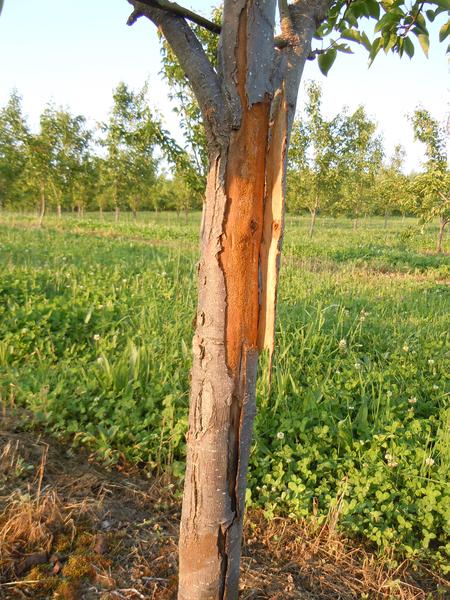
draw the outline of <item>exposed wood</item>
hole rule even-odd
[[[271,366],[274,349],[275,323],[277,293],[281,250],[284,227],[285,197],[285,165],[287,146],[287,109],[283,89],[280,89],[274,102],[274,111],[270,131],[270,142],[267,159],[266,186],[264,204],[264,227],[260,253],[261,283],[261,306],[259,315],[258,336],[258,346],[260,350],[264,348],[269,349],[270,364]]]
[[[226,336],[227,360],[230,369],[234,374],[239,367],[243,340],[250,347],[257,348],[257,339],[259,304],[259,253],[262,233],[264,192],[270,109],[269,97],[263,102],[248,106],[246,87],[247,59],[247,35],[246,20],[241,18],[242,24],[239,33],[237,63],[237,73],[238,91],[243,109],[240,129],[232,133],[230,143],[226,179],[226,193],[228,199],[222,241],[221,263],[225,277],[227,300]]]

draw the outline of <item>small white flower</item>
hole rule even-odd
[[[384,457],[387,461],[390,461],[394,459],[392,458],[394,458],[392,454],[388,453],[386,453]]]
[[[435,384],[433,386],[433,390],[438,390],[439,388],[439,386]]]
[[[392,397],[393,393],[391,390],[388,390],[387,393],[387,397],[390,398]]]
[[[409,346],[406,344],[404,344],[403,348],[402,348],[405,353],[409,352]]]
[[[432,466],[435,462],[433,458],[431,457],[427,457],[425,460],[425,465],[428,466]]]
[[[103,304],[99,304],[98,307],[98,309],[103,309],[104,307],[104,305]]]
[[[433,359],[429,359],[428,362],[429,365],[432,366],[436,363],[435,362]]]
[[[97,359],[97,363],[99,364],[103,363],[103,359],[104,361],[103,357],[98,357]]]
[[[394,460],[393,460],[389,462],[388,463],[388,467],[392,468],[396,468],[394,467],[398,466],[398,462]]]
[[[413,404],[417,403],[417,399],[416,397],[412,397],[408,399],[408,403],[411,404]]]
[[[100,336],[99,334],[95,334],[93,337],[94,340],[96,341],[100,340]]]
[[[339,341],[338,347],[340,352],[345,353],[347,349],[347,342],[345,338]]]
[[[126,277],[125,279],[124,277],[122,280],[123,283],[126,283],[127,281]]]
[[[360,362],[356,362],[354,365],[355,368],[357,369],[361,369],[362,366]]]
[[[283,440],[285,436],[284,432],[281,431],[277,433],[276,437],[281,440],[282,438]]]
[[[354,410],[354,406],[348,406],[349,411],[350,410]]]

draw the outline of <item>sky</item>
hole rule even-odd
[[[40,113],[50,100],[88,118],[93,122],[105,120],[111,105],[113,88],[122,80],[135,89],[140,89],[147,79],[150,83],[150,103],[162,113],[168,129],[180,140],[180,130],[168,95],[168,89],[159,73],[161,67],[159,48],[155,27],[144,17],[131,27],[125,25],[132,8],[125,0],[6,0],[0,20],[0,106],[5,104],[12,89],[16,88],[22,96],[24,109],[32,126],[37,127]],[[391,154],[395,145],[400,142],[406,149],[405,171],[418,170],[424,158],[423,145],[413,141],[411,127],[406,118],[420,104],[440,120],[445,121],[450,110],[449,99],[448,61],[445,55],[446,44],[438,44],[438,28],[443,19],[430,28],[430,55],[428,61],[418,47],[412,61],[405,57],[379,55],[368,70],[367,52],[358,47],[353,55],[339,55],[328,76],[324,77],[319,70],[316,61],[307,62],[302,82],[315,79],[322,85],[324,114],[333,116],[346,105],[351,110],[362,104],[377,123],[385,141],[386,154]],[[211,0],[188,0],[184,5],[204,15],[209,15],[214,4]]]

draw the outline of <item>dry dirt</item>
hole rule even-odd
[[[22,411],[2,412],[0,427],[0,599],[128,600],[143,599],[171,600],[176,598],[177,572],[177,549],[176,544],[180,505],[178,484],[167,478],[147,479],[124,464],[119,470],[109,471],[92,461],[87,453],[49,437],[30,427],[30,418]],[[450,597],[448,583],[422,565],[404,563],[395,569],[387,567],[387,561],[344,539],[328,527],[314,530],[280,518],[268,523],[258,511],[247,516],[242,565],[241,600],[314,600],[371,598],[378,599],[421,599]]]

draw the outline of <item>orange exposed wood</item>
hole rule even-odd
[[[281,245],[283,230],[284,206],[284,191],[283,172],[287,142],[287,109],[283,91],[281,89],[274,101],[275,110],[272,119],[270,134],[270,144],[268,150],[266,173],[266,187],[264,203],[264,225],[260,253],[261,260],[262,290],[261,305],[258,329],[258,350],[265,348],[269,350],[271,361],[274,349],[276,303]]]
[[[228,154],[228,161],[225,186],[228,202],[222,239],[221,262],[225,278],[227,293],[227,315],[226,336],[227,364],[235,375],[240,363],[242,345],[248,348],[256,348],[257,342],[259,303],[258,277],[259,261],[259,254],[263,222],[263,204],[270,107],[270,100],[249,106],[245,88],[247,72],[246,14],[244,10],[241,16],[239,35],[237,62],[237,76],[243,111],[240,129],[232,134]]]

